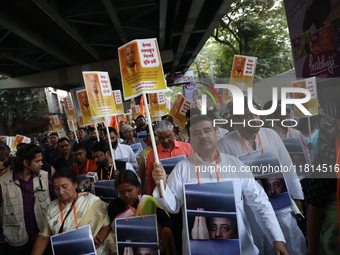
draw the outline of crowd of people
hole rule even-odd
[[[244,115],[232,115],[232,104],[229,111],[220,116],[217,110],[211,110],[204,115],[196,108],[188,109],[186,128],[180,129],[173,124],[172,116],[166,115],[150,129],[144,116],[140,115],[131,123],[122,125],[119,131],[112,127],[80,127],[77,132],[67,131],[67,137],[61,137],[55,132],[49,132],[45,135],[41,134],[36,138],[38,144],[19,144],[14,154],[6,144],[0,144],[0,241],[0,254],[33,254],[52,254],[50,237],[86,225],[90,225],[97,254],[116,254],[118,248],[115,238],[115,219],[153,214],[157,215],[160,243],[156,248],[163,254],[190,254],[188,240],[240,239],[242,254],[328,254],[340,254],[339,235],[337,183],[336,174],[331,168],[339,163],[340,108],[336,118],[319,126],[317,116],[311,118],[311,129],[303,118],[296,129],[277,124],[273,127],[260,127],[249,124],[248,120],[260,120],[260,116],[252,113],[246,104]],[[306,168],[327,166],[324,175],[313,175],[303,179],[298,177],[295,168],[285,174],[285,180],[272,178],[256,181],[251,172],[217,172],[218,166],[233,166],[240,170],[245,164],[238,159],[238,155],[251,154],[255,151],[270,149],[276,151],[280,164],[287,167],[298,163],[293,162],[283,142],[282,138],[297,138],[301,140]],[[184,184],[216,182],[233,181],[237,217],[215,217],[196,216],[188,232],[186,226]],[[90,172],[96,172],[99,180],[115,180],[115,186],[119,196],[108,204],[89,192],[83,192],[78,177]],[[274,211],[269,198],[283,192],[288,193],[306,220],[298,220],[290,207]],[[160,160],[181,156],[185,158],[175,165],[171,173],[167,172],[161,163],[155,163],[154,149]],[[214,125],[213,119],[224,118],[235,121],[236,125]],[[114,166],[114,160],[121,160],[125,162],[124,170]],[[280,120],[289,119],[292,115],[280,116],[275,111],[272,117]],[[161,195],[159,188],[162,179],[165,187],[165,195]],[[152,148],[150,132],[155,136],[156,148]],[[137,153],[132,150],[139,143],[143,151]],[[128,247],[123,254],[133,254],[133,249]],[[139,134],[146,131],[146,138],[141,138]],[[207,208],[197,208],[197,212],[203,212]],[[196,171],[201,167],[209,171]],[[261,109],[254,101],[254,108]]]

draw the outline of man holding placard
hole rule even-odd
[[[219,140],[218,147],[222,152],[230,155],[237,156],[245,154],[251,154],[256,150],[262,150],[262,154],[271,146],[275,148],[281,166],[287,169],[284,174],[287,182],[287,187],[291,196],[294,200],[301,212],[302,212],[302,201],[304,198],[301,185],[293,166],[290,156],[281,139],[273,130],[259,127],[259,116],[251,112],[245,102],[244,115],[233,115],[233,121],[238,123],[236,130]],[[297,224],[295,216],[293,217],[291,208],[285,208],[279,211],[276,211],[276,216],[281,226],[285,230],[283,231],[286,241],[287,241],[286,246],[290,254],[303,254],[306,249],[305,239]],[[254,218],[250,223],[251,228],[254,233],[254,239],[257,246],[263,254],[270,254],[271,250],[266,243],[266,233],[259,228],[257,221]],[[261,108],[253,102],[253,107],[257,109]],[[244,102],[248,101],[246,97]]]
[[[258,254],[258,250],[254,244],[249,227],[249,223],[245,214],[244,207],[245,202],[251,208],[253,213],[274,249],[276,254],[288,254],[284,246],[284,238],[274,212],[263,189],[257,184],[251,173],[243,172],[218,171],[218,166],[235,166],[239,171],[243,165],[237,158],[221,153],[217,148],[217,129],[213,127],[212,121],[207,116],[196,116],[191,119],[189,132],[192,146],[196,153],[192,156],[178,163],[166,181],[166,172],[160,164],[155,165],[152,176],[157,186],[160,180],[164,180],[165,186],[165,194],[164,198],[160,198],[159,190],[157,188],[153,190],[153,195],[162,206],[162,207],[170,212],[175,213],[179,211],[184,205],[184,191],[183,184],[188,183],[202,183],[216,181],[223,181],[232,180],[234,183],[234,193],[237,210],[237,214],[239,225],[239,238],[241,241],[241,248],[242,254]],[[188,246],[188,242],[183,242],[183,254],[189,254]],[[210,171],[205,172],[199,170],[209,166]],[[183,228],[183,237],[187,235],[187,231]]]
[[[155,131],[156,132],[159,144],[158,143],[157,148],[158,154],[160,159],[164,159],[184,155],[187,157],[191,156],[193,153],[191,146],[187,143],[176,141],[172,129],[172,124],[165,120],[163,120],[156,124]],[[154,164],[155,160],[153,152],[150,152],[147,157],[146,174],[146,194],[151,195],[153,190],[156,186],[153,180],[152,176],[152,172],[154,169]]]

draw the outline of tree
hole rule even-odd
[[[40,120],[45,117],[47,117],[48,112],[46,103],[45,102],[43,89],[15,89],[10,90],[0,90],[0,107],[2,110],[0,113],[0,122],[2,125],[2,129],[5,135],[15,135],[18,133],[23,135],[27,134],[27,127],[25,124],[26,122],[36,120]],[[0,129],[1,131],[1,124]]]
[[[288,70],[292,68],[292,56],[290,46],[285,12],[282,3],[277,0],[235,0],[232,4],[227,14],[224,16],[219,25],[213,32],[212,37],[216,42],[208,41],[206,45],[193,64],[192,69],[196,69],[199,78],[202,68],[202,64],[206,49],[211,47],[215,48],[209,56],[208,61],[213,61],[215,69],[215,77],[225,78],[230,76],[231,65],[235,54],[259,57],[256,70],[256,75],[263,78],[275,75]]]

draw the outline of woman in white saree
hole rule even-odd
[[[47,214],[45,215],[44,228],[39,234],[36,240],[32,253],[32,255],[42,255],[50,240],[50,236],[58,234],[81,227],[81,226],[90,225],[96,249],[98,255],[106,255],[115,254],[116,250],[113,233],[111,232],[110,221],[107,211],[108,204],[102,201],[97,197],[90,193],[77,193],[77,177],[73,170],[69,168],[64,168],[59,170],[53,175],[52,179],[55,192],[59,198],[49,203]]]

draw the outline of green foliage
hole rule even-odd
[[[170,98],[171,102],[175,102],[174,101],[178,94],[179,93],[183,94],[183,87],[182,85],[180,86],[174,86],[168,87],[169,89],[165,94],[166,97]]]
[[[42,117],[47,114],[48,110],[45,101],[41,100],[41,93],[43,93],[42,89],[13,89],[11,90],[0,90],[0,107],[2,110],[0,113],[0,121],[2,125],[3,131],[5,135],[14,135],[18,133],[23,134],[27,134],[27,126],[24,124],[29,121],[37,120],[37,119],[41,120]]]
[[[282,1],[274,0],[235,0],[232,4],[227,14],[224,16],[219,25],[214,31],[212,35],[213,40],[209,40],[196,59],[191,67],[197,73],[199,78],[210,73],[205,62],[212,62],[214,65],[215,78],[224,78],[229,77],[234,54],[258,57],[258,61],[256,71],[256,75],[263,78],[275,75],[291,69],[293,63],[288,33],[286,17]]]

